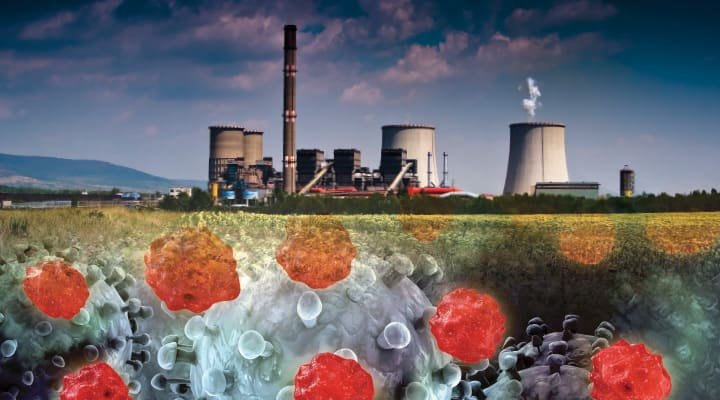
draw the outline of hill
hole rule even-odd
[[[165,178],[149,174],[135,169],[97,160],[79,160],[50,157],[14,155],[0,153],[0,185],[56,189],[75,189],[98,190],[109,189],[115,187],[125,190],[147,191],[159,191],[164,192],[174,186],[193,186],[204,187],[206,182],[198,180],[178,180]]]

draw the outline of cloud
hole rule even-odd
[[[470,37],[468,33],[464,32],[450,32],[446,34],[444,42],[440,43],[438,47],[441,53],[447,53],[454,54],[459,53],[463,51],[468,48],[469,44]]]
[[[49,18],[32,23],[26,26],[22,31],[20,35],[21,39],[29,39],[33,40],[44,39],[54,36],[62,32],[65,27],[77,20],[77,14],[67,11],[63,11]]]
[[[13,109],[10,105],[10,104],[2,100],[0,100],[0,119],[8,119],[14,117],[15,113]]]
[[[366,82],[359,82],[343,90],[340,100],[347,103],[351,103],[374,104],[378,102],[382,99],[382,93],[380,89],[370,85]]]
[[[489,41],[478,48],[475,57],[477,63],[490,70],[502,71],[527,72],[539,68],[551,67],[575,60],[583,56],[601,56],[618,51],[622,48],[615,43],[607,41],[597,33],[589,32],[562,39],[556,33],[536,37],[528,36],[510,37],[498,32],[493,35]]]
[[[192,29],[192,38],[203,41],[235,41],[243,47],[247,47],[257,49],[270,49],[274,50],[281,49],[282,45],[282,30],[283,22],[278,17],[271,15],[240,16],[226,13],[214,17],[210,20]]]
[[[336,19],[332,19],[324,24],[322,31],[314,35],[300,33],[300,44],[302,51],[311,54],[326,51],[332,49],[338,45],[344,40],[343,35],[343,21]]]
[[[159,132],[158,126],[151,124],[144,127],[144,135],[150,137],[157,136]]]
[[[432,29],[434,26],[433,18],[424,10],[418,9],[417,5],[410,0],[366,0],[360,2],[362,7],[368,12],[370,19],[380,22],[377,31],[382,39],[390,41],[399,39],[403,40],[425,31]]]
[[[487,67],[503,67],[507,69],[518,70],[524,71],[532,69],[544,64],[553,63],[562,53],[559,38],[557,34],[552,34],[542,37],[523,37],[511,38],[500,33],[495,33],[488,42],[479,47],[476,54],[476,58],[478,62]]]
[[[455,57],[469,47],[469,34],[462,32],[453,32],[446,34],[444,41],[435,46],[426,46],[415,44],[411,45],[404,56],[397,61],[395,65],[387,69],[381,76],[384,81],[404,84],[413,83],[426,83],[452,75],[456,71],[448,60]]]
[[[605,3],[598,0],[575,0],[564,2],[556,5],[548,10],[520,8],[515,9],[505,21],[507,27],[515,31],[527,31],[566,24],[566,23],[586,21],[602,21],[617,14],[617,9],[614,5]]]
[[[245,90],[253,90],[275,79],[279,80],[282,76],[282,63],[278,60],[276,61],[270,61],[248,62],[246,71],[232,76],[220,79],[221,83],[232,88],[237,88]]]

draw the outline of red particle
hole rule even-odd
[[[65,376],[63,382],[63,388],[60,394],[60,400],[96,400],[100,399],[117,400],[131,400],[128,389],[122,379],[113,368],[104,362],[98,362],[86,366],[74,373]]]
[[[663,366],[663,360],[661,355],[650,353],[644,344],[630,344],[624,340],[619,340],[613,345],[602,350],[592,357],[593,370],[590,376],[592,384],[592,396],[594,400],[659,400],[666,399],[672,390],[672,384],[670,376]]]
[[[284,242],[279,245],[276,252],[276,259],[292,280],[302,282],[314,289],[326,288],[343,279],[351,273],[351,264],[356,255],[356,249],[349,237],[349,233],[336,218],[324,216],[290,218],[286,226],[287,237]]]
[[[474,363],[489,358],[494,354],[503,337],[505,330],[505,317],[496,301],[488,295],[480,293],[472,289],[459,288],[452,291],[443,296],[435,314],[429,320],[431,331],[440,349],[461,361],[469,363]]]
[[[374,396],[374,388],[371,375],[363,369],[359,363],[351,359],[346,359],[331,353],[319,353],[307,364],[302,365],[299,369],[294,382],[294,400],[372,400]]]
[[[146,281],[158,297],[165,302],[170,311],[186,309],[196,313],[201,313],[216,303],[237,298],[240,292],[240,282],[232,249],[219,238],[207,229],[208,228],[186,228],[174,234],[162,237],[153,241],[149,250],[144,257],[146,267],[145,274]]]
[[[74,317],[84,306],[89,296],[89,292],[84,276],[78,271],[62,260],[45,261],[38,265],[26,268],[26,276],[23,282],[23,288],[26,295],[39,310],[49,317],[68,320]]]

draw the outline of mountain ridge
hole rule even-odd
[[[82,159],[71,159],[47,156],[16,155],[4,153],[0,153],[0,185],[55,189],[74,189],[101,190],[116,187],[123,190],[148,191],[158,191],[165,192],[172,186],[193,186],[204,187],[207,182],[199,180],[166,178],[154,175],[132,168],[100,160]]]

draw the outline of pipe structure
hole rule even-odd
[[[393,192],[396,187],[400,182],[403,176],[409,171],[413,164],[412,162],[408,162],[400,171],[396,176],[392,182],[388,187],[385,194],[386,196],[392,192]]]
[[[296,189],[296,120],[297,116],[296,107],[296,75],[297,71],[296,60],[296,54],[297,48],[296,37],[297,29],[296,25],[285,25],[284,30],[284,101],[283,124],[283,181],[284,191],[289,194],[295,193]]]
[[[304,195],[329,171],[333,164],[333,162],[328,162],[314,177],[311,181],[302,188],[299,192],[300,195]]]

